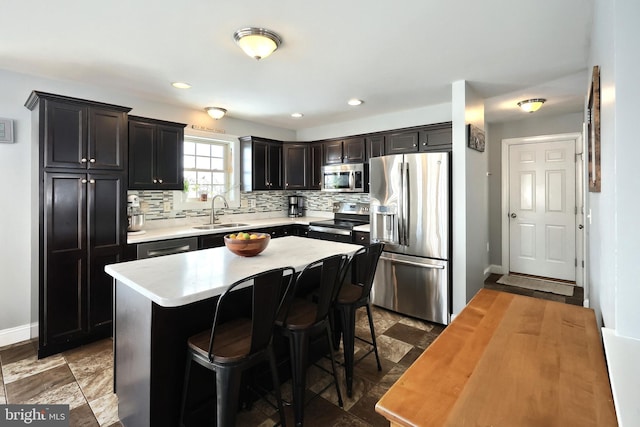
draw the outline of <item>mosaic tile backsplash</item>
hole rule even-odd
[[[331,202],[350,202],[369,203],[369,193],[331,193],[316,191],[257,191],[255,192],[240,192],[240,207],[225,209],[216,205],[216,215],[245,214],[267,212],[281,212],[285,217],[288,206],[287,196],[292,195],[305,196],[305,209],[311,211],[322,211],[331,212]],[[128,195],[138,195],[141,207],[147,221],[155,220],[207,216],[211,214],[210,202],[208,208],[181,210],[174,210],[174,195],[179,193],[172,191],[145,190],[139,191],[129,190]]]

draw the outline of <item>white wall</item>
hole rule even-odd
[[[590,290],[590,302],[597,314],[598,320],[608,327],[616,329],[615,300],[617,281],[616,253],[617,239],[616,210],[616,162],[618,139],[616,132],[616,85],[615,40],[617,44],[615,33],[614,2],[596,0],[595,5],[590,65],[600,65],[601,107],[601,134],[602,184],[600,193],[588,193],[586,202],[591,214],[591,220],[587,227],[587,235],[590,261],[587,273]],[[585,82],[585,94],[588,90],[589,82]],[[628,231],[633,235],[633,229]]]
[[[497,123],[488,123],[488,129],[487,142],[489,154],[489,169],[490,175],[488,180],[489,184],[489,224],[490,264],[500,266],[502,261],[502,231],[501,194],[502,176],[501,153],[502,139],[566,133],[582,133],[583,111],[555,116],[546,116],[535,113],[526,115],[523,119],[511,122]]]
[[[637,20],[640,15],[640,3],[636,1],[616,1],[616,27],[615,42],[616,46],[615,83],[616,87],[615,104],[616,119],[615,126],[615,155],[616,163],[615,184],[617,191],[616,204],[617,226],[616,233],[618,237],[616,252],[618,256],[617,264],[618,270],[616,300],[616,329],[620,335],[640,339],[640,311],[637,306],[640,301],[640,264],[637,259],[640,252],[640,232],[638,228],[638,215],[640,211],[640,198],[638,165],[640,160],[640,144],[638,140],[638,118],[640,114],[638,103],[640,96],[640,85],[638,81],[638,72],[640,65],[639,45],[640,33]],[[608,141],[603,138],[603,145]]]
[[[408,127],[451,121],[451,104],[447,103],[423,107],[416,109],[391,113],[363,119],[342,122],[320,127],[298,130],[297,135],[297,141],[308,141],[362,134],[367,133],[397,129]],[[361,107],[366,109],[366,104]]]
[[[488,170],[488,151],[480,152],[467,148],[466,124],[473,124],[486,132],[484,120],[484,102],[465,81],[457,81],[452,84],[453,157],[453,195],[453,223],[452,227],[453,239],[453,258],[452,311],[454,315],[459,313],[482,286],[484,281],[484,271],[488,264],[488,253],[486,247],[488,240],[488,183],[486,174]]]
[[[637,101],[640,94],[637,72],[640,67],[637,42],[640,38],[640,29],[636,23],[640,12],[640,2],[629,0],[596,0],[589,65],[600,65],[601,107],[601,134],[602,184],[600,193],[588,193],[587,203],[591,210],[591,223],[588,229],[590,268],[588,275],[592,305],[598,314],[602,313],[604,343],[617,417],[620,427],[640,425],[640,408],[637,403],[638,385],[640,381],[640,311],[637,306],[640,301],[640,264],[637,259],[640,252],[640,230],[637,225],[640,208],[639,173],[640,146],[637,136],[637,125],[640,109]]]
[[[37,157],[38,147],[32,144],[31,112],[23,105],[32,90],[36,90],[131,107],[132,114],[220,129],[231,135],[258,135],[275,139],[295,140],[295,132],[239,120],[228,117],[216,122],[203,111],[181,109],[136,98],[128,94],[115,92],[101,87],[92,87],[69,82],[49,80],[0,70],[0,117],[14,119],[16,144],[0,144],[0,194],[2,198],[0,213],[0,299],[0,346],[29,338],[29,324],[37,318],[37,305],[31,306],[32,300],[37,299],[37,260],[38,228],[31,223],[34,218],[37,225],[37,182],[31,177],[38,174],[32,166],[33,159]],[[34,286],[35,293],[30,289]]]

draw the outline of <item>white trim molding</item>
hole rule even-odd
[[[0,330],[0,347],[17,343],[29,340],[33,337],[37,337],[38,331],[38,323],[34,323],[30,324],[21,325],[16,327]]]

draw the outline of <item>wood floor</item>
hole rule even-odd
[[[117,418],[117,398],[112,392],[113,365],[112,340],[108,339],[37,361],[35,343],[31,341],[0,348],[0,403],[62,403],[70,405],[71,426],[93,427],[98,426],[118,427],[122,425]],[[388,426],[386,420],[375,412],[374,405],[386,391],[444,329],[442,325],[416,320],[374,306],[374,321],[383,371],[377,372],[373,353],[356,365],[354,375],[353,398],[346,398],[344,379],[341,384],[344,400],[344,408],[338,407],[333,386],[316,396],[331,379],[320,368],[310,367],[307,374],[310,402],[305,410],[306,426]],[[506,286],[495,283],[501,275],[491,275],[484,284],[488,288],[577,305],[582,305],[582,289],[577,287],[573,297],[568,297]],[[272,426],[277,420],[275,410],[259,400],[250,410],[240,411],[238,418],[238,426]],[[364,309],[358,311],[357,335],[367,337],[368,325]],[[289,382],[282,385],[283,396],[290,401],[291,389]],[[288,424],[293,425],[292,409],[287,407]],[[356,356],[365,349],[361,346],[356,349]],[[345,379],[340,367],[340,378]]]

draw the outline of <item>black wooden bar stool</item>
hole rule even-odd
[[[309,344],[310,338],[324,332],[327,336],[334,380],[338,399],[339,406],[343,407],[343,403],[337,379],[329,315],[338,293],[344,269],[348,260],[347,255],[337,255],[319,260],[310,264],[301,272],[283,305],[283,310],[276,323],[276,328],[289,339],[293,389],[293,403],[295,422],[295,426],[302,426],[304,421],[304,400],[306,385],[306,372],[309,361]]]
[[[374,326],[372,318],[369,298],[379,258],[384,246],[380,243],[376,243],[369,246],[364,247],[356,252],[351,259],[349,265],[350,274],[347,274],[336,301],[335,307],[340,314],[340,320],[342,329],[345,373],[346,379],[347,395],[351,398],[353,379],[355,337],[372,346],[371,350],[367,351],[359,360],[374,351],[377,363],[378,371],[382,370],[378,353]],[[366,307],[371,335],[371,342],[355,336],[355,316],[357,308]]]
[[[193,362],[215,372],[216,382],[216,418],[218,427],[234,427],[238,405],[242,372],[268,359],[271,371],[274,391],[282,426],[286,426],[280,391],[280,386],[272,343],[272,338],[275,320],[288,289],[294,277],[294,268],[286,267],[268,271],[251,276],[234,283],[220,296],[216,308],[212,328],[188,338],[188,351],[181,412],[181,425],[184,426],[191,367]],[[220,313],[225,311],[225,305],[231,292],[242,285],[251,287],[251,318],[236,317],[221,324]]]

